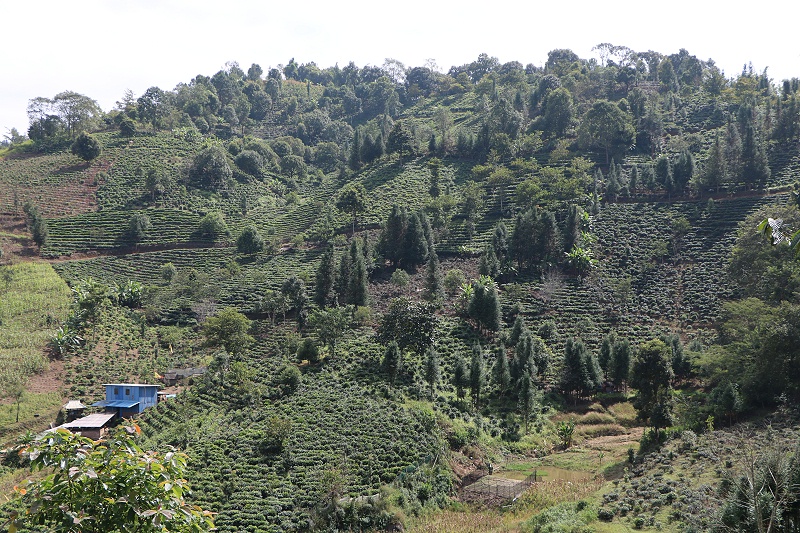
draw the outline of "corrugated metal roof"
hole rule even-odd
[[[141,402],[134,400],[102,400],[92,404],[92,406],[101,407],[127,408],[131,408],[139,404]]]
[[[66,410],[74,410],[85,409],[87,405],[81,404],[83,403],[78,400],[72,400],[68,402],[62,407]]]
[[[108,386],[129,387],[159,387],[162,385],[154,384],[129,383],[109,383],[107,384],[103,384],[103,386]]]
[[[62,425],[61,427],[67,429],[79,429],[100,428],[106,425],[109,421],[115,417],[115,413],[95,413],[97,414],[92,414]]]

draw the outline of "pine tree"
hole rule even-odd
[[[456,388],[457,398],[461,400],[464,398],[465,394],[464,388],[470,385],[470,370],[466,362],[463,357],[459,355],[454,368],[453,379],[453,384]]]
[[[614,343],[615,341],[615,337],[613,333],[603,337],[600,348],[598,362],[605,376],[609,374]]]
[[[497,347],[495,363],[492,369],[492,375],[494,383],[497,387],[501,397],[509,387],[511,383],[511,377],[509,365],[504,344],[501,341],[498,347]]]
[[[477,410],[480,404],[480,396],[486,380],[486,374],[485,363],[483,357],[482,348],[478,342],[473,347],[469,375],[470,392],[474,408]]]
[[[425,369],[425,380],[430,387],[430,392],[431,398],[434,398],[435,388],[441,378],[441,372],[439,356],[436,350],[433,346],[429,346],[426,352]]]
[[[383,368],[389,378],[391,386],[393,386],[398,375],[402,364],[401,356],[401,352],[397,343],[393,341],[389,343],[386,349],[382,363]]]
[[[519,381],[517,386],[519,393],[518,400],[519,406],[523,416],[525,427],[525,432],[528,433],[530,419],[532,414],[535,410],[537,405],[539,396],[538,391],[535,386],[530,371],[524,371]]]
[[[724,150],[719,133],[717,133],[713,144],[703,167],[699,188],[702,195],[702,189],[709,188],[718,191],[725,179],[727,174],[727,164]]]
[[[517,315],[514,322],[512,326],[511,332],[509,336],[509,341],[512,346],[517,344],[522,334],[525,332],[526,328],[523,317],[521,315]]]
[[[350,255],[347,251],[340,256],[339,271],[334,283],[338,304],[345,305],[348,301],[348,292],[350,288],[350,284],[352,267]]]
[[[381,233],[379,244],[379,250],[383,257],[387,260],[394,266],[399,266],[403,253],[403,247],[404,239],[409,223],[407,209],[394,204]]]
[[[573,246],[580,243],[581,231],[583,224],[583,211],[581,207],[576,204],[570,204],[565,223],[565,228],[563,242],[563,249],[566,253],[572,250]]]
[[[406,270],[411,270],[423,263],[427,260],[428,252],[428,247],[423,228],[418,216],[415,212],[408,217],[408,226],[403,239],[401,249],[401,263]]]
[[[321,308],[325,308],[330,303],[333,296],[336,277],[334,250],[330,245],[323,254],[317,272],[315,280],[314,302]]]
[[[438,305],[442,300],[444,293],[442,278],[440,270],[439,260],[434,248],[431,248],[426,268],[425,289],[425,299],[428,301]]]
[[[348,285],[346,303],[357,306],[363,306],[367,305],[369,299],[368,294],[368,275],[360,243],[356,238],[351,241],[350,254],[350,277],[348,281]]]

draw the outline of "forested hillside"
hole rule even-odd
[[[542,68],[480,54],[475,62],[442,70],[388,60],[381,66],[289,64],[265,72],[255,63],[245,71],[236,63],[168,90],[153,86],[140,96],[127,91],[113,110],[103,111],[90,97],[70,91],[30,99],[27,138],[17,133],[0,150],[0,398],[0,442],[10,446],[24,431],[48,428],[61,397],[89,404],[102,398],[104,383],[158,383],[171,368],[206,368],[137,420],[144,449],[186,451],[192,502],[214,513],[218,531],[459,531],[796,530],[800,525],[797,429],[800,264],[795,257],[800,201],[800,79],[774,81],[748,67],[732,78],[684,50],[670,56],[601,43],[597,59],[582,59],[569,50],[552,50]],[[537,472],[546,474],[508,507],[477,512],[464,488],[483,476],[520,480]],[[24,478],[25,461],[8,452],[0,465],[0,489],[9,494]],[[15,499],[0,509],[0,524],[25,502]],[[769,487],[768,495],[748,492],[748,482]],[[756,229],[770,217],[766,236]]]

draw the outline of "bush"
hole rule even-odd
[[[298,349],[297,353],[299,360],[308,360],[312,364],[319,362],[319,350],[315,342],[310,338],[304,338]]]
[[[466,283],[466,278],[463,272],[459,269],[452,269],[447,272],[444,279],[443,283],[445,288],[450,295],[454,294],[458,291],[460,287]]]
[[[212,240],[216,240],[220,237],[229,236],[229,231],[227,225],[221,213],[217,212],[212,212],[207,214],[201,219],[198,230],[201,237]]]
[[[137,242],[141,241],[146,235],[151,226],[150,218],[145,213],[134,213],[129,220],[127,232],[127,235],[132,241]]]
[[[263,251],[265,245],[262,237],[254,226],[247,226],[241,233],[237,239],[236,243],[238,252],[243,254],[252,255],[257,253]]]
[[[73,143],[71,147],[71,153],[87,161],[91,161],[100,155],[102,149],[98,141],[92,136],[84,132],[79,135]]]
[[[401,269],[396,269],[392,274],[390,281],[392,284],[398,287],[403,288],[408,287],[410,280],[409,274],[405,270]]]

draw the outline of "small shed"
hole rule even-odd
[[[125,383],[119,383],[115,384],[104,384],[106,392],[106,399],[95,403],[92,406],[104,407],[107,412],[112,410],[119,417],[130,417],[138,415],[148,407],[156,406],[157,402],[157,393],[160,385]]]
[[[206,367],[188,367],[190,368],[170,369],[163,374],[163,381],[167,387],[174,386],[181,382],[194,376],[200,376],[206,373]]]
[[[110,426],[116,414],[112,413],[98,413],[89,415],[64,424],[59,427],[95,440],[100,439]]]
[[[70,400],[62,407],[66,414],[66,419],[68,422],[76,419],[82,416],[87,406],[78,400]]]

